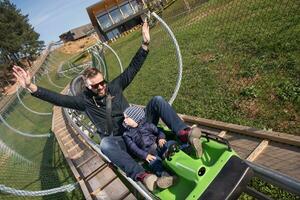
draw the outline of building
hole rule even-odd
[[[143,3],[139,2],[136,0],[104,0],[94,4],[87,8],[87,11],[93,26],[99,37],[103,41],[110,40],[131,29],[137,25],[142,23],[141,15],[148,11],[142,7]]]
[[[87,24],[70,30],[69,31],[64,33],[59,36],[61,41],[65,42],[72,41],[85,37],[90,34],[90,33],[94,31],[93,25],[91,24]]]

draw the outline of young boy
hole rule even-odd
[[[167,172],[165,170],[163,166],[161,157],[171,144],[177,143],[174,141],[165,141],[165,134],[157,128],[154,124],[146,122],[145,117],[145,113],[143,109],[137,106],[129,106],[124,112],[124,117],[125,117],[123,125],[127,129],[123,135],[124,140],[129,151],[140,159],[145,160],[149,163],[150,168],[158,177],[156,184],[159,188],[167,188],[173,185],[176,180],[176,176],[172,176]]]

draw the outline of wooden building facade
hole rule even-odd
[[[144,2],[136,0],[103,0],[88,7],[87,10],[89,16],[92,24],[101,41],[107,41],[117,37],[123,33],[142,23],[142,20],[141,16],[147,11],[144,7]]]

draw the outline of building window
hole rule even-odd
[[[125,18],[129,17],[129,16],[134,14],[134,12],[129,4],[129,3],[126,4],[121,6],[120,8],[122,11]]]
[[[104,15],[97,17],[101,27],[103,28],[101,29],[104,29],[110,27],[112,24],[112,22],[108,15],[109,14],[104,14]]]
[[[139,5],[138,4],[135,0],[130,2],[133,8],[135,13],[139,11]]]
[[[116,28],[111,31],[107,32],[107,34],[106,34],[108,38],[108,40],[109,40],[118,36],[119,34],[120,36],[120,30],[119,32],[118,28]]]
[[[123,17],[119,9],[115,9],[115,10],[110,11],[110,14],[115,24],[116,23],[117,23],[123,19]]]

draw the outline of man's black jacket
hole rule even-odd
[[[107,131],[106,124],[106,96],[102,97],[98,96],[90,90],[86,88],[87,89],[77,96],[72,96],[64,95],[50,91],[41,87],[38,87],[37,91],[31,94],[34,96],[51,103],[55,105],[83,111],[87,114],[90,119],[95,125],[102,138]],[[122,135],[124,131],[122,124],[124,118],[123,116],[123,112],[129,105],[126,99],[123,94],[123,90],[129,85],[137,73],[140,69],[146,58],[149,52],[141,48],[140,48],[125,71],[113,80],[107,84],[108,92],[112,97],[112,113],[111,111],[113,126],[113,135]]]

